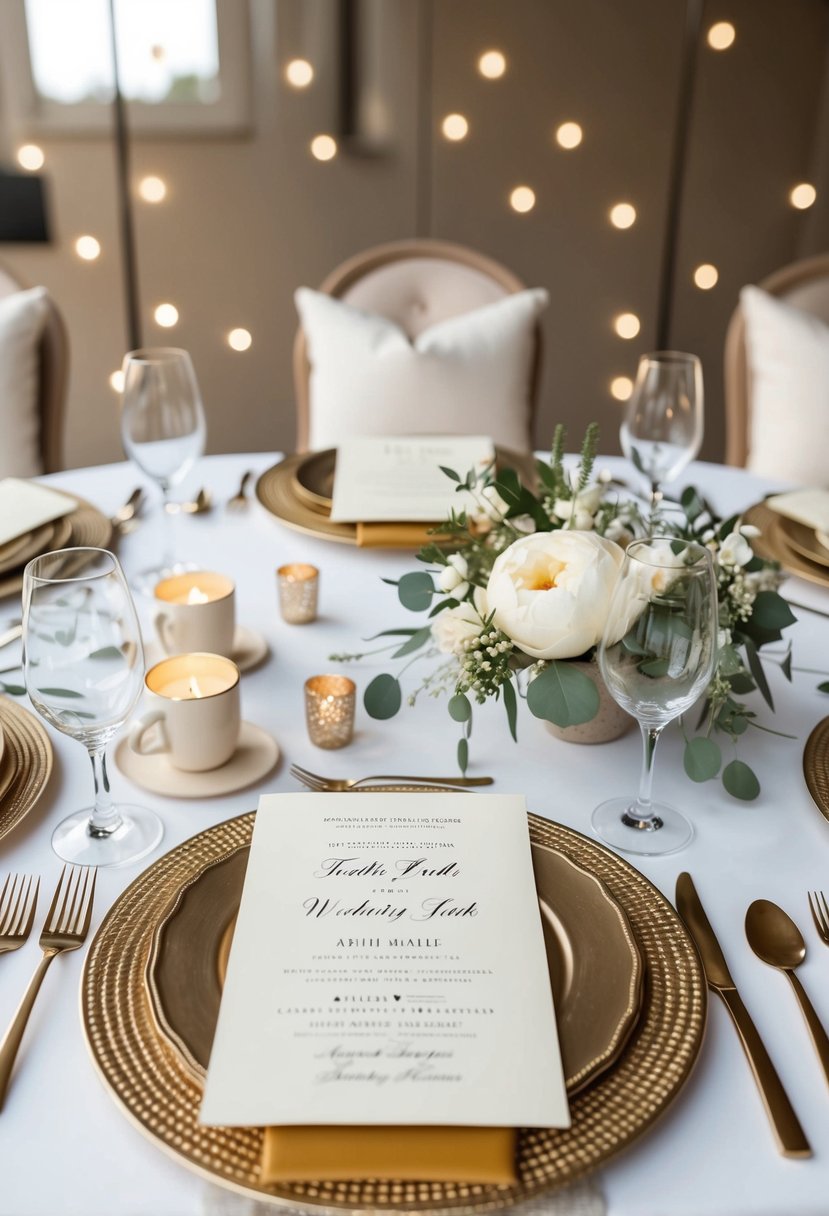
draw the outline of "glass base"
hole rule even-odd
[[[685,848],[694,837],[694,827],[680,812],[663,803],[652,802],[654,819],[642,822],[635,818],[636,797],[618,797],[601,803],[592,814],[592,825],[595,833],[605,842],[617,850],[641,856],[654,856],[670,854]]]
[[[93,837],[88,830],[92,807],[76,812],[65,819],[55,828],[52,837],[52,849],[61,859],[72,864],[96,866],[118,866],[137,860],[152,851],[161,841],[164,831],[162,821],[155,813],[141,806],[119,804],[117,808],[122,823],[109,835],[104,837]]]
[[[202,568],[196,563],[188,561],[171,560],[141,571],[131,579],[133,589],[142,595],[153,596],[155,588],[160,581],[175,575],[193,572]]]

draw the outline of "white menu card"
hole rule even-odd
[[[473,794],[308,794],[268,795],[260,798],[248,868],[200,1116],[209,1125],[350,1125],[569,1126],[569,1116],[531,858],[525,803],[521,796]]]
[[[481,436],[450,436],[425,437],[365,437],[347,440],[338,446],[331,514],[331,520],[341,522],[433,522],[443,520],[453,506],[458,511],[469,505],[469,495],[455,493],[455,483],[441,471],[441,466],[454,470],[463,481],[471,467],[487,467],[495,457],[492,439]]]

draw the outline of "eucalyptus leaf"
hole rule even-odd
[[[792,653],[790,649],[781,663],[781,670],[785,678],[791,683],[792,681]]]
[[[68,699],[83,699],[83,694],[74,690],[54,687],[44,687],[37,690],[39,694],[51,696],[62,697]]]
[[[420,612],[429,608],[435,590],[431,575],[422,571],[415,571],[403,575],[398,584],[398,596],[402,605],[411,611]]]
[[[369,716],[378,720],[385,720],[391,718],[399,711],[402,701],[402,693],[399,681],[389,673],[382,673],[374,678],[365,689],[364,696],[364,705]]]
[[[439,468],[447,477],[455,482],[460,482],[461,479],[458,473],[454,470],[448,467],[440,465]]]
[[[463,693],[459,693],[450,698],[448,705],[448,711],[453,720],[460,722],[466,722],[471,718],[472,708],[468,698]]]
[[[686,774],[695,782],[704,782],[716,776],[720,769],[722,757],[719,746],[712,739],[702,736],[690,739],[686,744],[683,763]]]
[[[775,591],[764,590],[758,593],[754,601],[752,612],[752,621],[765,630],[780,630],[796,622],[796,618],[786,600]]]
[[[829,694],[829,681],[824,681],[817,686],[817,690],[823,693]]]
[[[760,692],[770,709],[774,712],[774,703],[772,695],[755,643],[750,639],[746,639],[744,646],[750,670]]]
[[[760,792],[760,784],[752,769],[742,761],[735,759],[728,764],[723,771],[722,776],[723,785],[729,794],[736,798],[746,801],[751,801],[757,798]]]
[[[599,710],[599,693],[595,682],[572,664],[564,661],[554,661],[529,683],[527,694],[527,702],[530,710],[536,717],[553,722],[560,727],[566,727],[590,721]]]
[[[9,684],[4,682],[0,682],[0,690],[9,695],[14,696],[21,696],[25,695],[26,691],[25,687],[17,684]]]
[[[123,652],[116,646],[110,645],[99,649],[90,653],[89,659],[115,659],[119,660],[124,658]]]
[[[403,645],[393,652],[393,658],[401,658],[421,648],[431,637],[431,628],[427,626],[416,631]]]
[[[468,753],[469,751],[467,739],[463,737],[458,741],[457,752],[457,759],[460,770],[465,776],[468,766]]]
[[[508,680],[501,686],[503,695],[510,733],[514,741],[517,742],[517,700],[514,686],[511,680]]]

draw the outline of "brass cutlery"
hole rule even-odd
[[[110,521],[114,529],[124,532],[129,531],[134,524],[143,507],[146,495],[143,487],[137,487],[122,506],[115,512]]]
[[[249,504],[249,500],[246,495],[247,488],[254,475],[253,470],[247,470],[243,475],[241,479],[238,491],[229,499],[226,505],[226,509],[232,512],[245,510]]]
[[[417,785],[467,788],[491,785],[495,780],[491,777],[440,777],[380,774],[354,779],[329,778],[312,772],[294,764],[290,770],[291,774],[305,785],[320,792],[343,792],[372,783],[401,783]]]
[[[811,913],[817,932],[825,945],[829,946],[829,904],[822,891],[808,892],[808,900]]]
[[[181,502],[170,502],[166,503],[166,509],[169,514],[182,514],[195,515],[207,513],[213,508],[212,492],[202,487],[193,500]]]
[[[91,867],[64,866],[40,935],[39,944],[43,954],[15,1015],[0,1045],[0,1111],[2,1108],[18,1050],[32,1009],[45,974],[54,957],[61,953],[77,949],[84,943],[90,925],[97,871]]]
[[[0,954],[17,950],[25,943],[31,930],[36,909],[39,889],[39,879],[24,875],[8,874],[0,892]]]
[[[794,971],[806,956],[806,944],[796,924],[781,907],[767,900],[756,900],[750,906],[746,914],[745,925],[746,937],[753,951],[762,961],[782,971],[789,979],[802,1011],[826,1077],[829,1082],[829,1039],[817,1013]]]
[[[786,1157],[811,1157],[810,1145],[759,1034],[738,992],[727,966],[723,953],[705,912],[690,874],[683,872],[677,880],[676,891],[677,909],[697,947],[709,987],[721,997],[735,1025],[777,1139],[780,1152]]]

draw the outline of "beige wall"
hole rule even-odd
[[[361,248],[391,238],[429,234],[470,244],[510,265],[528,284],[548,286],[553,300],[545,324],[546,363],[536,440],[545,446],[555,420],[568,421],[574,443],[584,422],[599,419],[605,451],[616,450],[620,405],[608,395],[611,376],[633,373],[639,351],[653,348],[684,13],[680,0],[367,0],[383,50],[374,93],[389,132],[374,156],[343,153],[324,165],[308,155],[309,140],[336,124],[336,43],[331,0],[250,0],[252,127],[245,138],[134,140],[133,179],[155,172],[167,180],[170,196],[158,207],[135,201],[144,342],[182,344],[192,352],[205,397],[211,451],[291,447],[294,433],[290,355],[295,323],[292,292],[301,283],[317,284],[336,263]],[[705,455],[722,455],[721,353],[724,329],[741,285],[826,242],[829,208],[795,213],[786,198],[793,183],[823,173],[829,199],[829,167],[815,156],[829,125],[829,100],[824,93],[827,10],[821,0],[733,0],[706,5],[705,24],[726,17],[738,27],[737,43],[720,55],[701,45],[679,242],[671,344],[702,354],[709,403]],[[113,154],[106,139],[38,139],[45,149],[56,236],[51,246],[0,246],[0,258],[27,281],[46,283],[68,318],[73,359],[66,455],[70,466],[121,458],[116,396],[106,383],[125,349]],[[283,85],[281,67],[295,54],[311,58],[318,72],[312,89],[297,93]],[[508,72],[499,82],[484,81],[475,69],[477,55],[492,45],[508,55]],[[568,118],[581,122],[586,136],[580,148],[566,153],[553,142],[554,127]],[[468,140],[450,145],[438,132],[443,114],[458,110],[471,122]],[[73,238],[84,231],[98,236],[104,251],[97,263],[81,263],[72,251]],[[638,224],[622,233],[608,223],[608,208],[623,198],[638,207]],[[627,343],[614,334],[611,320],[620,311],[635,311],[643,322],[639,337]],[[507,206],[510,188],[524,182],[537,191],[536,209],[520,216]],[[9,125],[12,108],[0,93],[0,137],[10,149],[32,133]],[[713,292],[700,292],[690,279],[700,261],[717,263],[721,279]],[[162,299],[176,303],[182,319],[174,330],[158,329],[151,312]],[[253,332],[252,350],[235,354],[223,339],[238,324]]]

